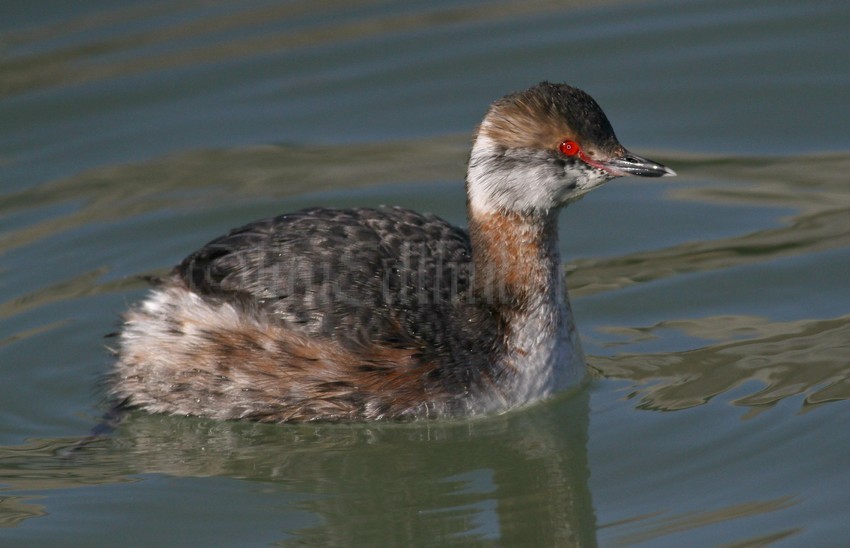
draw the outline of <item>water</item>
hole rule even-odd
[[[550,2],[186,2],[57,2],[0,6],[0,534],[2,544],[269,544],[293,542],[320,545],[448,544],[563,545],[844,545],[850,538],[845,509],[850,505],[850,359],[850,222],[849,10],[843,3],[665,1],[594,4]],[[103,409],[98,381],[111,362],[103,335],[115,330],[120,312],[145,293],[139,275],[160,274],[195,248],[234,225],[308,205],[408,205],[464,224],[462,177],[470,132],[492,99],[544,79],[569,82],[590,92],[603,105],[625,146],[677,169],[678,179],[615,181],[568,209],[562,219],[562,253],[568,263],[574,307],[594,377],[587,389],[499,417],[431,423],[273,426],[134,414],[111,435],[76,451],[69,451],[97,422]]]

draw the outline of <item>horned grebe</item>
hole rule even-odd
[[[653,177],[675,175],[669,168],[629,153],[619,143],[605,114],[587,93],[567,85],[544,82],[525,91],[508,95],[492,104],[474,138],[466,180],[469,232],[435,217],[400,208],[309,209],[247,224],[209,243],[185,259],[141,303],[126,314],[110,391],[120,405],[155,412],[271,422],[439,417],[497,412],[528,403],[580,382],[586,370],[569,303],[558,248],[558,216],[560,209],[613,177],[632,175]]]

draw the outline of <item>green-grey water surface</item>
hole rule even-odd
[[[12,545],[361,545],[842,546],[850,542],[850,187],[850,9],[842,2],[664,0],[631,2],[335,1],[180,1],[4,3],[0,8],[0,543]],[[491,100],[544,79],[569,82],[590,92],[604,107],[625,146],[677,169],[675,180],[616,180],[564,211],[560,237],[576,316],[593,375],[588,388],[524,409],[485,419],[411,423],[270,425],[132,414],[110,434],[73,449],[98,422],[104,407],[98,381],[112,362],[108,349],[121,312],[145,293],[143,275],[160,274],[195,248],[235,225],[311,205],[405,205],[465,224],[463,177],[469,137]]]

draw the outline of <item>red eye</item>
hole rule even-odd
[[[580,149],[579,145],[575,141],[569,140],[565,140],[558,147],[560,152],[567,156],[573,156],[579,153]]]

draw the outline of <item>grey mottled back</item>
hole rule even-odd
[[[313,208],[247,224],[209,243],[185,259],[175,271],[194,291],[208,298],[241,298],[258,307],[262,314],[312,336],[327,337],[344,344],[368,343],[422,349],[423,353],[446,359],[448,354],[489,354],[498,331],[488,311],[471,305],[471,254],[468,233],[432,215],[395,207],[374,209],[337,209]]]

